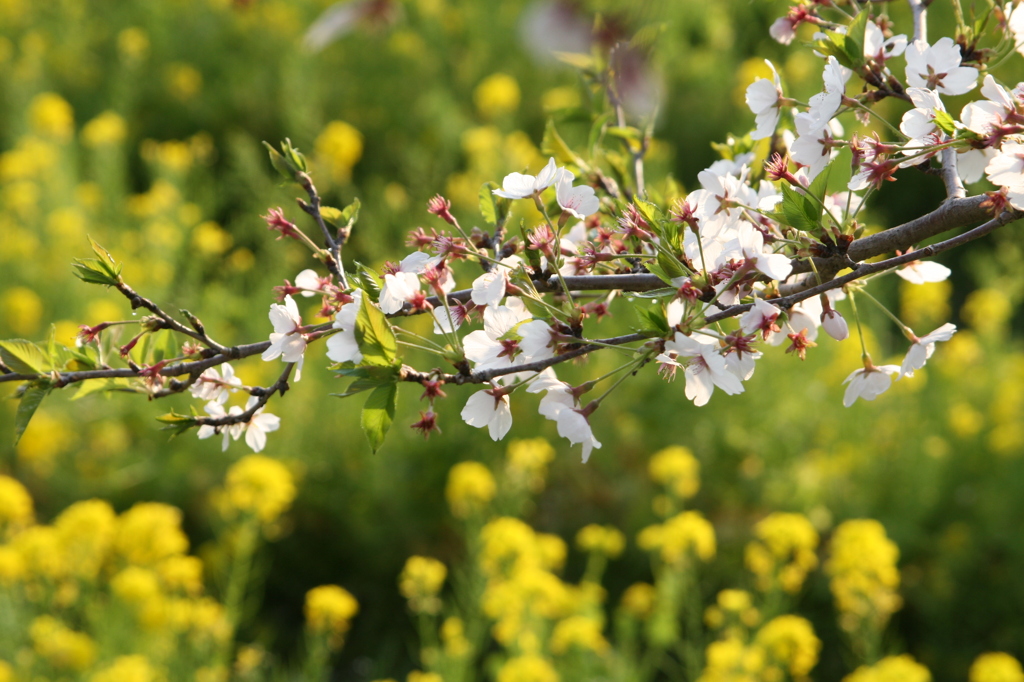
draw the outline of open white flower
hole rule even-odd
[[[559,205],[562,209],[581,221],[598,211],[600,207],[600,202],[593,188],[587,185],[572,187],[573,174],[562,168],[556,186],[556,198]]]
[[[204,405],[204,411],[211,417],[219,419],[224,417],[242,414],[242,408],[233,405],[227,412],[221,403],[213,401]],[[223,437],[222,442],[222,450],[226,451],[231,439],[238,440],[245,429],[245,424],[239,423],[220,427],[220,431]],[[197,435],[199,439],[207,439],[217,433],[217,427],[209,425],[201,425],[198,430]]]
[[[776,321],[781,313],[781,309],[760,298],[756,298],[751,309],[746,312],[740,319],[740,326],[743,333],[747,335],[760,331],[764,340],[770,339],[779,329]]]
[[[520,199],[530,197],[536,193],[542,191],[554,183],[558,169],[553,156],[537,176],[528,175],[515,172],[504,177],[502,188],[493,190],[494,195],[511,199]]]
[[[741,249],[745,258],[754,265],[757,270],[774,280],[783,281],[791,274],[793,265],[790,258],[784,254],[765,252],[764,235],[748,221],[740,222],[737,232],[737,237]]]
[[[306,339],[300,331],[301,321],[297,306],[291,295],[285,296],[284,305],[274,304],[270,306],[269,318],[274,328],[269,337],[271,344],[261,356],[264,361],[270,361],[280,356],[285,363],[296,363],[295,380],[300,381],[306,345]]]
[[[1024,192],[1024,144],[1017,142],[1004,141],[1000,147],[999,152],[990,161],[985,170],[988,179],[994,184],[1005,187],[1011,192]]]
[[[908,88],[907,93],[916,107],[904,113],[900,125],[900,130],[912,139],[908,145],[911,149],[905,153],[910,154],[917,154],[919,150],[912,148],[921,146],[920,141],[937,129],[935,122],[936,112],[945,112],[944,105],[936,92],[922,88]]]
[[[255,452],[261,452],[266,444],[267,438],[266,434],[277,430],[280,425],[280,417],[264,412],[264,407],[260,407],[254,414],[248,423],[244,425],[245,433],[245,443]],[[251,409],[259,399],[252,395],[247,403],[245,410]]]
[[[327,338],[327,357],[334,362],[352,362],[357,364],[363,359],[355,335],[356,320],[362,301],[362,290],[355,289],[352,294],[354,300],[342,306],[336,315],[333,328],[342,330]]]
[[[526,389],[527,393],[538,393],[542,391],[546,392],[545,397],[540,400],[539,413],[550,420],[556,420],[559,413],[565,408],[573,408],[576,403],[569,384],[558,379],[553,369],[546,367]]]
[[[703,406],[708,402],[716,385],[731,396],[745,391],[739,378],[727,369],[726,363],[715,345],[702,343],[677,331],[674,338],[665,342],[665,352],[658,356],[657,360],[665,365],[685,366],[686,384],[684,394],[698,406]],[[689,362],[684,365],[676,358],[689,358]]]
[[[897,275],[908,282],[914,284],[921,284],[944,281],[950,276],[951,270],[947,267],[933,261],[913,261],[905,266],[896,270]]]
[[[905,50],[907,82],[909,86],[936,90],[941,94],[953,96],[965,94],[975,87],[979,70],[973,67],[961,67],[961,48],[949,37],[943,37],[930,47],[926,41],[916,40]]]
[[[466,358],[475,364],[475,369],[494,369],[511,367],[517,364],[523,364],[524,360],[520,344],[520,339],[517,334],[508,334],[521,322],[531,319],[530,313],[524,306],[520,307],[497,306],[484,308],[484,329],[473,331],[464,338],[463,344]]]
[[[948,341],[957,330],[956,326],[950,323],[946,323],[930,333],[917,339],[910,347],[900,368],[900,376],[912,377],[915,371],[922,368],[934,352],[936,342],[943,341]]]
[[[305,269],[298,274],[295,279],[295,286],[303,290],[299,293],[304,297],[312,297],[322,289],[323,282],[317,273],[311,269]]]
[[[379,306],[384,314],[393,314],[401,310],[405,303],[421,291],[419,276],[413,272],[404,272],[400,271],[393,274],[386,274],[384,278],[384,284],[380,291]]]
[[[782,94],[780,78],[774,66],[769,60],[765,60],[772,73],[773,79],[759,78],[746,88],[745,100],[747,105],[755,115],[756,130],[750,135],[753,140],[758,140],[770,137],[774,134],[780,115],[780,101]]]
[[[497,389],[487,389],[471,395],[460,415],[468,425],[479,428],[488,428],[489,436],[495,441],[501,440],[510,430],[512,423],[512,418],[508,396],[499,392],[495,395]]]
[[[902,34],[893,36],[886,39],[883,32],[875,22],[869,20],[866,24],[865,29],[863,56],[868,59],[872,59],[882,63],[891,58],[903,54],[906,49],[908,42],[906,35]]]
[[[844,407],[850,407],[858,397],[870,402],[891,386],[893,376],[898,376],[900,372],[900,367],[893,365],[884,365],[861,368],[851,373],[843,383],[848,385],[844,395]]]
[[[205,401],[214,401],[223,405],[228,400],[229,394],[235,392],[235,388],[242,385],[241,379],[235,376],[234,371],[230,364],[224,363],[219,373],[217,367],[211,367],[205,370],[190,388],[190,392],[193,397]]]
[[[601,447],[601,443],[594,437],[589,421],[580,410],[569,407],[560,411],[556,417],[557,427],[559,435],[569,440],[571,444],[582,444],[582,462],[587,463],[593,449]]]

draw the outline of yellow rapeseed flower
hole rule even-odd
[[[110,581],[111,592],[125,602],[137,607],[141,607],[152,601],[161,598],[161,591],[158,577],[154,571],[137,566],[129,566],[112,577]]]
[[[511,658],[506,661],[498,671],[497,682],[559,682],[560,678],[552,663],[547,659],[535,654],[527,654]]]
[[[165,70],[165,82],[168,90],[172,96],[182,101],[189,101],[199,94],[203,86],[203,78],[201,73],[192,65],[182,62],[175,62],[167,66]]]
[[[191,242],[192,249],[205,256],[220,256],[233,246],[233,238],[231,234],[214,221],[205,221],[193,227]]]
[[[273,523],[289,508],[296,495],[296,489],[293,477],[287,467],[277,460],[261,455],[244,456],[227,471],[224,488],[224,502],[230,510],[244,514],[251,514],[265,524]]]
[[[413,670],[406,676],[406,682],[444,682],[443,678],[437,673]]]
[[[506,451],[507,461],[506,470],[509,477],[513,482],[523,484],[535,493],[540,491],[544,486],[548,464],[554,459],[555,451],[548,441],[543,438],[532,438],[530,439],[515,439],[510,442]]]
[[[149,50],[150,42],[147,34],[143,29],[136,27],[130,27],[122,30],[118,35],[117,40],[118,50],[123,61],[130,62],[138,62],[145,58]]]
[[[197,557],[180,555],[169,557],[158,564],[156,570],[162,584],[167,590],[182,592],[191,596],[196,596],[204,590],[203,577],[203,562]]]
[[[0,298],[0,312],[7,328],[15,334],[30,337],[38,331],[43,313],[43,301],[37,293],[28,287],[18,286],[7,289]]]
[[[314,142],[314,149],[317,161],[324,166],[334,183],[345,184],[350,180],[352,169],[361,158],[363,151],[363,136],[355,127],[343,121],[332,121],[327,125]]]
[[[45,659],[55,668],[62,670],[82,671],[90,667],[96,656],[96,645],[88,635],[71,630],[53,616],[43,615],[33,620],[29,627],[29,634],[33,648],[39,656]]]
[[[454,465],[449,472],[445,493],[451,512],[455,517],[465,519],[484,510],[496,494],[496,485],[493,476],[488,468],[479,462],[467,461]]]
[[[487,77],[478,84],[474,90],[473,97],[477,110],[484,118],[490,119],[505,113],[511,113],[517,110],[521,97],[520,88],[515,78],[507,74],[501,73],[496,73]]]
[[[399,588],[401,593],[409,602],[410,607],[414,612],[435,614],[440,611],[441,603],[437,596],[443,585],[447,575],[447,569],[444,563],[433,558],[420,556],[412,556],[406,562],[399,579]]]
[[[457,617],[452,616],[445,619],[440,629],[440,633],[446,655],[451,658],[461,658],[466,656],[471,653],[472,647],[471,643],[465,636],[465,628],[462,619]]]
[[[1001,652],[992,652],[982,654],[975,659],[970,668],[968,682],[1024,682],[1024,670],[1018,660],[1009,654]]]
[[[33,501],[27,489],[17,480],[8,476],[0,475],[0,538],[9,536],[33,523],[34,517]]]
[[[681,446],[671,446],[656,453],[651,457],[648,467],[649,475],[654,482],[666,486],[670,493],[681,499],[688,499],[696,495],[700,487],[700,463],[688,448]]]
[[[611,558],[615,558],[622,554],[625,547],[625,536],[616,528],[612,526],[603,526],[596,524],[588,524],[577,533],[576,540],[577,545],[581,550],[598,554]]]
[[[929,670],[917,662],[908,653],[897,656],[888,656],[873,665],[859,667],[852,673],[843,678],[842,682],[931,682],[932,677]]]
[[[51,526],[33,526],[24,530],[15,536],[10,545],[21,556],[25,570],[31,576],[53,581],[66,577],[70,569],[59,533]]]
[[[657,594],[654,586],[648,583],[640,582],[632,585],[626,589],[621,598],[621,607],[627,613],[638,619],[646,619],[653,611]]]
[[[611,646],[602,634],[603,624],[598,620],[589,616],[575,615],[559,621],[552,632],[550,642],[551,652],[558,655],[566,653],[570,649],[576,647],[599,654],[605,654]]]
[[[764,625],[758,632],[755,638],[755,643],[763,647],[768,657],[777,665],[785,668],[793,679],[801,679],[808,675],[817,663],[822,644],[816,635],[810,622],[799,616],[786,614],[775,618]]]
[[[9,586],[21,580],[25,577],[27,570],[25,561],[22,555],[15,547],[0,545],[0,586]]]
[[[819,541],[818,533],[808,519],[801,514],[776,512],[759,521],[754,528],[755,540],[749,543],[745,550],[745,562],[747,567],[755,576],[758,589],[765,592],[778,588],[792,594],[799,591],[809,572],[818,566],[816,551]]]
[[[705,667],[697,682],[754,682],[761,679],[765,666],[765,653],[759,646],[746,644],[738,638],[727,638],[713,642],[707,646],[705,653]]]
[[[886,535],[884,527],[878,521],[867,519],[845,521],[837,528],[832,540],[832,555],[825,568],[831,578],[830,587],[841,615],[840,622],[847,631],[854,631],[866,622],[879,629],[886,623],[891,615],[901,607],[902,601],[897,592],[900,576],[897,565],[900,550]]]
[[[136,504],[119,517],[115,542],[116,552],[129,563],[141,566],[152,566],[169,557],[187,552],[189,545],[188,537],[180,529],[181,513],[177,508],[161,503],[144,502]]]
[[[13,667],[8,663],[6,661],[0,660],[0,682],[14,682],[15,679]]]
[[[29,104],[29,119],[33,132],[37,135],[59,141],[66,141],[70,139],[74,131],[74,115],[71,105],[62,97],[55,93],[47,92],[36,95]]]
[[[306,595],[305,608],[306,625],[310,632],[329,635],[333,648],[340,648],[343,642],[344,635],[350,627],[352,618],[358,613],[359,605],[357,601],[347,590],[336,585],[324,585],[309,590]]]
[[[94,499],[75,503],[64,510],[53,523],[58,533],[72,573],[87,580],[95,580],[107,558],[112,545],[116,526],[116,515],[110,504],[104,500]]]
[[[1003,328],[1013,312],[1012,302],[1002,290],[995,288],[982,288],[974,291],[969,294],[961,310],[961,315],[973,329],[982,335],[991,334],[999,331]]]
[[[105,111],[86,123],[82,130],[81,136],[83,142],[86,146],[94,148],[119,144],[124,140],[127,134],[127,126],[123,117],[113,111]]]
[[[112,663],[93,674],[88,678],[88,682],[159,682],[165,679],[163,672],[152,664],[145,656],[136,654],[117,657]]]
[[[637,541],[640,548],[649,551],[659,550],[662,559],[668,564],[682,564],[691,552],[702,561],[710,561],[716,555],[716,540],[713,526],[697,511],[687,511],[670,518],[663,524],[658,524],[647,527],[639,533]]]

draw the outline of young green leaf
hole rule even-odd
[[[46,354],[40,347],[29,341],[20,339],[0,341],[0,360],[14,372],[24,374],[41,374],[50,371],[51,367]]]
[[[53,389],[49,383],[37,382],[29,385],[23,393],[16,412],[14,428],[14,446],[18,443],[36,410],[48,393]]]
[[[398,386],[396,382],[374,388],[368,397],[361,414],[361,425],[368,440],[372,451],[375,453],[380,447],[393,422],[397,404],[397,398]]]
[[[362,364],[384,366],[394,364],[397,358],[397,341],[394,333],[383,312],[372,303],[364,298],[356,319],[355,335],[358,346],[363,356]]]

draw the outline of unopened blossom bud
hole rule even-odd
[[[794,174],[789,171],[789,156],[775,153],[765,163],[764,167],[767,175],[770,180],[775,181],[784,180],[794,186],[802,186]]]
[[[418,227],[414,230],[409,232],[405,244],[409,247],[414,247],[418,249],[429,246],[437,239],[439,235],[436,229],[431,228],[431,234],[427,234],[423,227]]]
[[[439,194],[428,201],[428,212],[436,215],[450,224],[455,226],[456,222],[450,211],[451,203]]]
[[[104,322],[92,327],[85,325],[80,325],[80,330],[76,337],[76,346],[80,347],[86,344],[96,341],[100,332],[109,327],[112,323]]]
[[[846,321],[841,314],[834,310],[825,310],[821,316],[821,323],[827,334],[839,342],[849,337],[849,329]]]
[[[299,239],[299,232],[297,226],[289,221],[284,217],[282,209],[279,207],[275,209],[269,209],[267,216],[261,216],[267,223],[269,230],[280,232],[279,240],[285,237],[289,237]]]

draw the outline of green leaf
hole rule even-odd
[[[934,121],[938,127],[948,134],[953,136],[956,132],[956,124],[954,120],[946,111],[936,110],[934,113]]]
[[[803,193],[792,189],[788,184],[782,184],[783,193],[782,210],[785,219],[785,223],[802,231],[812,231],[817,228],[821,213],[820,208],[812,211],[813,200]]]
[[[860,12],[849,26],[847,32],[847,36],[844,47],[847,55],[856,68],[865,63],[864,50],[866,27],[868,19],[868,12],[865,10]]]
[[[493,182],[487,182],[482,185],[478,193],[479,199],[479,209],[482,216],[486,222],[492,225],[496,225],[498,220],[498,210],[495,199],[496,197],[491,191],[498,188],[497,184]]]
[[[368,296],[373,300],[378,300],[380,293],[379,279],[376,272],[357,261],[353,263],[356,269],[356,279],[358,282],[358,287]]]
[[[41,374],[50,371],[51,367],[46,354],[40,347],[29,341],[21,339],[0,341],[0,361],[16,373],[29,374]]]
[[[347,225],[354,224],[358,219],[361,206],[361,202],[358,198],[354,198],[352,202],[341,211],[340,224],[343,225]]]
[[[76,401],[87,396],[97,393],[115,391],[122,391],[131,387],[131,381],[125,378],[115,378],[111,379],[92,379],[81,382],[77,391],[72,395],[71,400]]]
[[[336,226],[342,221],[342,211],[336,208],[322,205],[320,208],[320,215],[329,224]]]
[[[391,383],[376,388],[368,397],[361,413],[361,425],[368,440],[372,451],[375,453],[380,447],[393,422],[397,404],[397,397],[398,387],[397,383]]]
[[[28,386],[22,395],[15,417],[14,432],[14,446],[18,443],[35,412],[43,400],[52,389],[50,383],[33,383]]]
[[[688,275],[681,262],[676,258],[670,256],[663,251],[659,251],[658,255],[656,260],[659,266],[669,278],[671,280],[680,277],[684,277]]]
[[[669,333],[670,329],[667,320],[660,305],[654,306],[645,303],[645,304],[633,306],[641,322],[640,331],[652,331],[660,335],[665,335]]]
[[[358,347],[363,356],[362,364],[384,366],[395,364],[397,357],[397,341],[394,333],[383,312],[371,302],[364,297],[356,320],[355,335]]]
[[[542,139],[541,150],[544,155],[554,157],[559,164],[573,164],[583,167],[583,162],[572,151],[560,136],[555,128],[553,121],[549,119],[545,127],[545,131]]]
[[[80,279],[88,283],[93,283],[110,286],[115,286],[119,283],[117,278],[109,275],[105,270],[97,259],[74,259],[72,265],[75,269],[73,274]]]
[[[167,425],[162,429],[173,431],[171,435],[173,437],[185,432],[192,428],[196,425],[195,417],[172,412],[160,416],[155,419]]]

